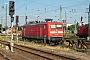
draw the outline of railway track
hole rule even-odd
[[[70,56],[57,54],[50,52],[38,49],[37,48],[29,47],[22,45],[14,44],[14,46],[13,46],[15,50],[16,50],[22,51],[28,54],[32,54],[41,58],[45,60],[45,59],[48,60],[80,60],[80,59]],[[11,42],[8,42],[0,40],[0,43],[7,45]]]
[[[69,46],[79,49],[77,48],[82,49],[89,49],[90,47],[89,48],[90,42],[90,41],[89,41],[85,39],[75,39],[65,38],[64,41],[68,42],[68,46],[71,47]]]
[[[11,59],[4,54],[0,52],[0,60],[9,60]]]

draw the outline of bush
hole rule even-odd
[[[74,31],[70,32],[73,33],[74,33]]]

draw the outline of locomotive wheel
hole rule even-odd
[[[52,46],[56,44],[54,42],[50,42],[51,47]]]
[[[22,37],[22,41],[26,38]]]
[[[49,44],[53,46],[53,45],[57,44],[53,41],[49,41]]]

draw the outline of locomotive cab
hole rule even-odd
[[[61,24],[51,24],[50,27],[50,31],[51,41],[56,43],[62,41],[63,37],[63,25]]]
[[[53,43],[57,44],[61,41],[62,41],[64,33],[63,25],[62,22],[46,22],[44,26],[44,37],[45,35],[48,42],[49,43]]]

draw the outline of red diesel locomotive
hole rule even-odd
[[[88,36],[88,24],[83,25],[85,24],[82,24],[82,25],[78,27],[77,34],[75,34],[81,38],[87,38]]]
[[[26,38],[40,40],[44,40],[45,37],[46,39],[46,43],[52,44],[51,43],[57,44],[63,40],[64,32],[63,23],[61,22],[52,22],[52,19],[51,22],[49,18],[49,22],[47,18],[46,22],[40,23],[27,24],[22,26],[22,38]]]

